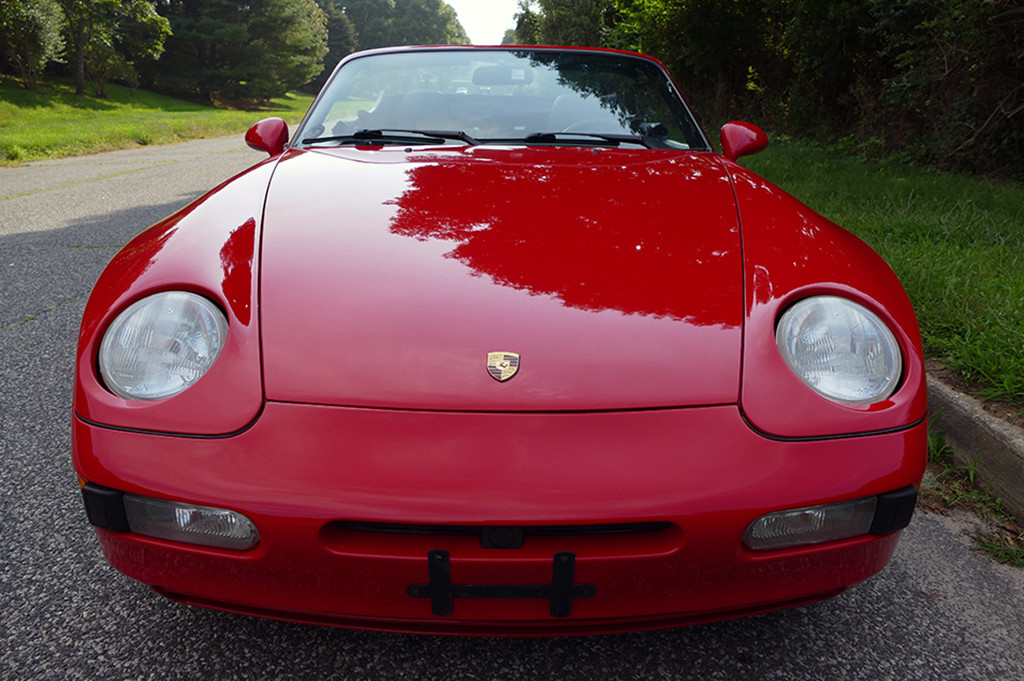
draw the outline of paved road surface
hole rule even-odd
[[[252,619],[186,607],[163,600],[109,568],[86,521],[69,459],[70,388],[77,328],[89,290],[104,265],[130,236],[261,157],[234,138],[120,152],[0,170],[0,620],[0,679],[485,679],[720,679],[895,680],[1024,680],[1024,573],[992,564],[970,550],[965,527],[937,516],[919,513],[905,533],[893,563],[881,575],[832,601],[798,609],[719,624],[643,634],[583,638],[515,640],[420,637],[353,632]]]

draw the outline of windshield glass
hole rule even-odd
[[[396,140],[403,131],[462,132],[463,137],[445,137],[457,143],[640,144],[653,148],[708,149],[705,138],[663,69],[653,61],[633,56],[599,52],[517,48],[512,50],[442,49],[369,54],[351,60],[338,71],[296,135],[298,145],[387,142],[389,135]],[[439,139],[425,139],[425,143],[439,143]],[[400,142],[411,142],[407,133]]]

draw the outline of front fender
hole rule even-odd
[[[741,407],[749,423],[765,435],[786,438],[825,437],[900,429],[926,418],[927,396],[920,335],[913,307],[899,280],[880,256],[858,238],[811,210],[783,191],[735,164],[730,164],[740,213],[743,244],[746,311],[741,396]],[[789,368],[775,344],[775,329],[780,314],[791,304],[812,295],[839,295],[860,303],[879,315],[895,334],[903,355],[904,373],[898,389],[886,400],[871,404],[841,404],[827,399],[806,386]]]
[[[258,257],[262,214],[267,187],[275,165],[270,160],[247,170],[136,237],[117,254],[99,278],[87,304],[79,336],[73,404],[76,415],[89,422],[124,429],[196,435],[222,435],[242,430],[260,414],[263,403],[257,300]],[[105,389],[96,359],[103,334],[117,315],[134,302],[149,295],[166,290],[183,290],[201,294],[216,302],[227,316],[229,329],[225,345],[215,364],[195,385],[174,396],[150,401],[126,400]]]

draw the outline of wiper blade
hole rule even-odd
[[[593,144],[616,147],[623,143],[635,144],[651,148],[649,141],[644,136],[626,134],[610,133],[566,132],[540,132],[526,136],[522,141],[531,144],[553,144],[563,140],[563,138],[571,138],[574,143]]]
[[[350,134],[309,138],[301,140],[303,144],[315,144],[329,142],[335,142],[343,144],[440,144],[444,142],[443,138],[436,136],[431,136],[420,134],[413,136],[409,133],[401,134],[394,134],[398,131],[372,130],[360,130]]]
[[[413,133],[426,135],[451,140],[457,140],[465,142],[470,145],[479,145],[480,141],[463,131],[431,130],[396,130],[395,132]]]
[[[374,143],[383,144],[441,144],[447,139],[463,141],[474,146],[480,142],[463,131],[445,131],[402,129],[363,129],[350,134],[308,138],[303,140],[302,144],[313,144],[327,142],[334,142],[356,144]]]

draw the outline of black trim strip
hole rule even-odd
[[[776,442],[814,442],[849,439],[898,433],[910,430],[927,421],[927,414],[910,424],[886,429],[822,436],[781,436],[768,433],[760,429],[751,422],[741,407],[740,416],[751,431],[760,436]]]
[[[554,415],[640,413],[691,410],[724,407],[739,407],[738,403],[734,402],[715,403],[692,405],[609,408],[579,409],[541,409],[531,410],[485,409],[433,408],[421,408],[336,404],[313,402],[300,402],[281,400],[266,400],[278,404],[326,407],[387,412],[454,414],[481,414],[485,415],[498,414]]]
[[[242,434],[253,428],[261,417],[267,404],[267,400],[263,399],[257,412],[251,421],[238,430],[222,434],[200,434],[180,433],[124,427],[101,423],[85,418],[76,410],[73,415],[82,422],[90,426],[120,432],[138,434],[163,436],[177,438],[205,440],[216,440],[232,438]]]

